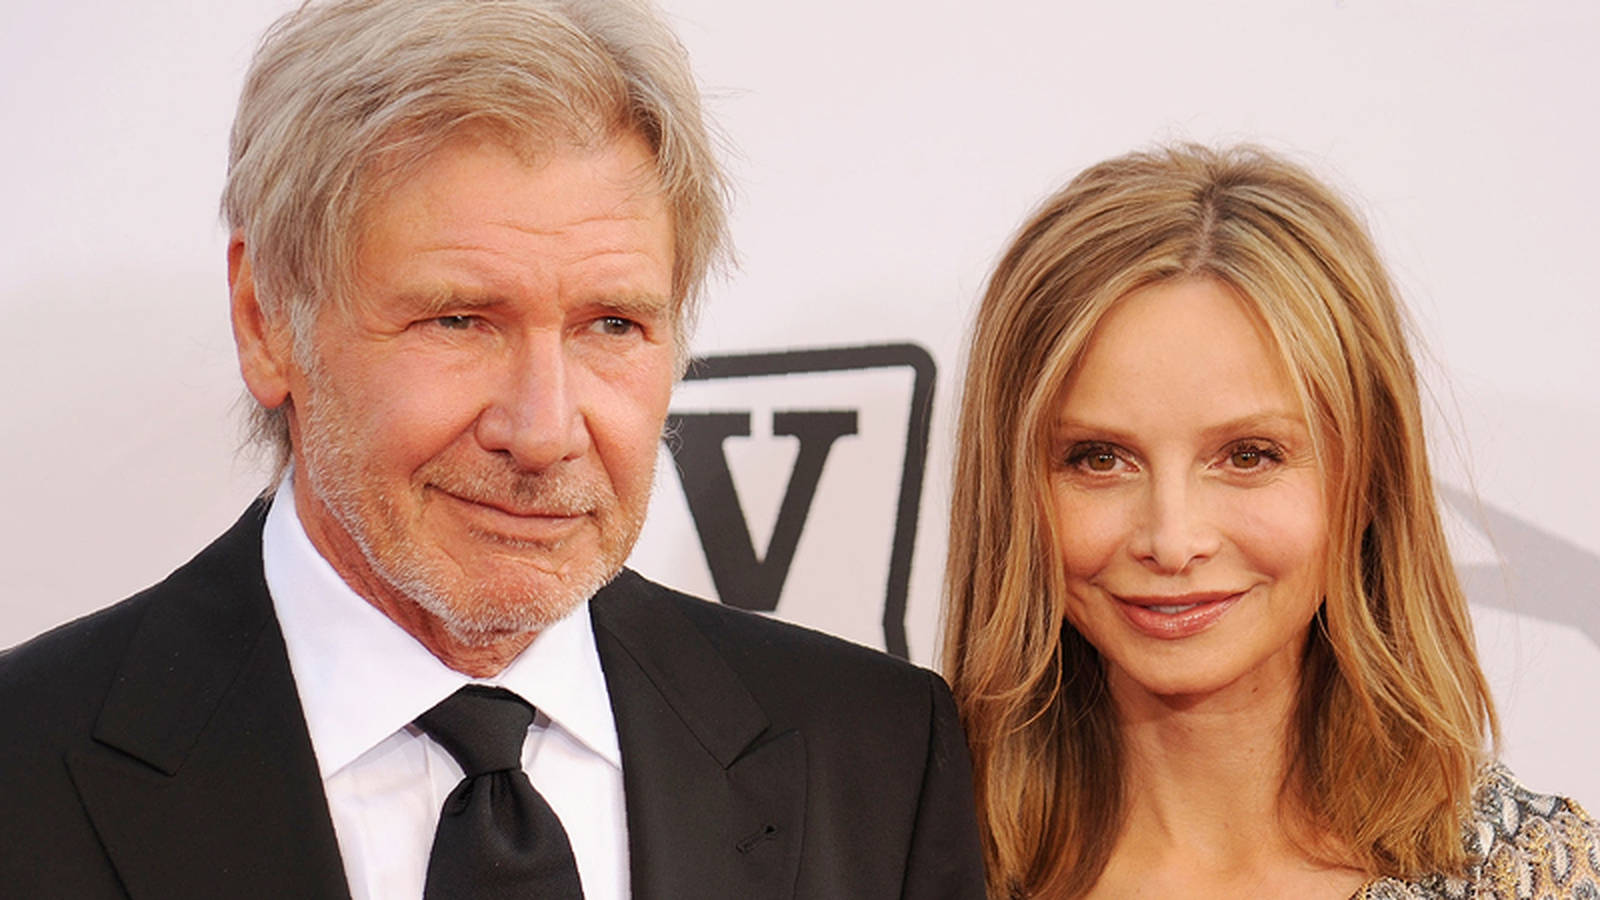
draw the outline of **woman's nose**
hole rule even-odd
[[[1178,574],[1215,555],[1220,546],[1220,534],[1204,496],[1204,489],[1184,473],[1152,480],[1132,550],[1143,564],[1163,574]]]

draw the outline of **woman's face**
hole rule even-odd
[[[1064,389],[1053,428],[1050,489],[1059,523],[1059,544],[1068,590],[1068,619],[1104,657],[1114,696],[1124,701],[1138,692],[1165,697],[1208,695],[1234,687],[1249,692],[1294,685],[1305,634],[1322,595],[1321,576],[1327,537],[1324,483],[1301,402],[1262,325],[1230,289],[1213,280],[1197,278],[1156,284],[1123,297],[1103,319]]]

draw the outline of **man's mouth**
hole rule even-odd
[[[518,518],[541,519],[558,519],[579,517],[587,514],[588,510],[575,507],[566,507],[551,505],[523,505],[496,498],[482,498],[452,494],[456,499]]]

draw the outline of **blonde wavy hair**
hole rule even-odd
[[[1183,145],[1119,157],[1088,168],[1043,204],[1015,237],[988,284],[972,338],[960,415],[946,584],[945,662],[972,748],[992,897],[1078,896],[1092,887],[1104,867],[1122,823],[1124,787],[1118,730],[1099,653],[1066,622],[1064,583],[1047,489],[1048,434],[1062,388],[1102,315],[1130,291],[1171,279],[1206,276],[1232,288],[1265,322],[1296,383],[1328,481],[1329,539],[1324,600],[1308,633],[1281,800],[1305,829],[1304,845],[1343,864],[1386,876],[1459,871],[1467,864],[1461,830],[1487,737],[1499,738],[1494,709],[1477,657],[1469,616],[1441,527],[1424,439],[1417,379],[1400,305],[1371,239],[1346,203],[1305,170],[1262,149]]]

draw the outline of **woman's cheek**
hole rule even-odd
[[[1092,495],[1079,491],[1057,489],[1058,546],[1066,575],[1070,578],[1087,579],[1106,568],[1125,539],[1125,517],[1117,504],[1107,497]]]

